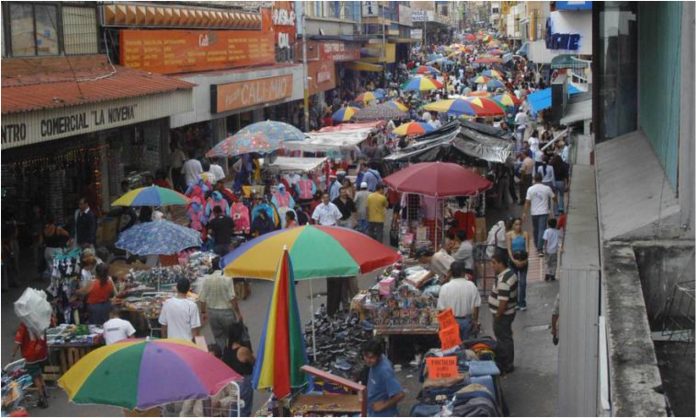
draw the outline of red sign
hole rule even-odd
[[[452,308],[448,308],[448,309],[438,314],[437,317],[440,329],[444,329],[455,326],[458,326]]]
[[[329,41],[321,43],[321,55],[322,59],[332,60],[336,62],[354,61],[360,59],[360,48],[356,45],[348,45],[341,41]]]
[[[308,74],[310,78],[309,83],[309,94],[312,95],[322,91],[330,90],[336,87],[335,66],[333,61],[315,61],[308,63]]]
[[[293,80],[291,75],[285,75],[254,80],[215,85],[211,87],[212,103],[212,112],[217,113],[250,107],[259,104],[272,102],[292,96]]]
[[[447,357],[430,357],[426,358],[426,364],[428,372],[428,379],[436,379],[453,378],[459,376],[456,356],[449,356]]]
[[[441,348],[444,350],[460,345],[462,342],[461,340],[459,326],[455,325],[444,329],[440,329],[439,335],[441,342]]]
[[[296,17],[294,7],[294,2],[290,1],[275,1],[273,4],[272,15],[273,29],[276,35],[276,46],[279,48],[290,48],[294,45],[296,37]]]
[[[235,31],[227,30],[217,31],[195,30],[120,30],[120,64],[126,66],[152,72],[165,74],[182,73],[261,65],[275,64],[274,36],[272,32],[260,31]]]

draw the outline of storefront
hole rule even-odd
[[[21,84],[11,75],[3,74],[2,136],[2,187],[3,203],[19,214],[28,214],[35,203],[54,215],[59,222],[67,222],[80,197],[87,197],[95,211],[100,212],[120,193],[120,182],[132,173],[155,172],[166,164],[170,115],[191,109],[191,85],[182,81],[115,66],[113,75],[99,79],[76,82],[57,81],[53,83]],[[81,59],[92,66],[106,60],[102,55]],[[44,79],[59,78],[64,74],[34,74]]]

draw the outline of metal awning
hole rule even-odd
[[[348,63],[347,67],[352,70],[358,71],[375,72],[383,72],[383,66],[381,65],[369,63],[361,61],[356,61]]]
[[[567,106],[567,111],[565,115],[560,121],[561,124],[566,125],[577,122],[592,119],[592,99],[588,99],[574,103],[569,103]]]

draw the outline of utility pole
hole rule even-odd
[[[384,3],[381,7],[382,7],[382,46],[382,53],[383,75],[384,84],[383,86],[386,90],[387,86],[386,74],[387,70],[386,65],[387,65],[386,60],[386,37],[385,14],[385,7]]]
[[[309,83],[308,81],[309,77],[307,59],[307,45],[306,16],[306,12],[305,5],[303,5],[302,16],[302,49],[303,69],[304,77],[303,81],[304,95],[304,128],[305,132],[309,132],[310,128],[309,121]]]

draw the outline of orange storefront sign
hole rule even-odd
[[[284,75],[282,76],[272,77],[248,81],[237,82],[211,86],[212,106],[211,112],[216,113],[251,107],[258,104],[274,102],[292,96],[293,80],[292,75]]]
[[[275,43],[274,34],[269,31],[225,31],[189,30],[120,30],[120,64],[126,66],[156,73],[169,74],[212,70],[259,65],[275,64]]]
[[[316,61],[308,63],[308,73],[310,78],[309,83],[309,96],[319,92],[333,89],[336,87],[335,66],[333,61]]]

